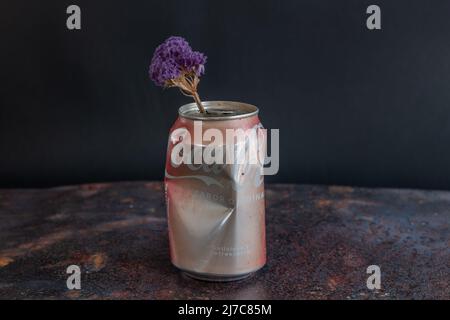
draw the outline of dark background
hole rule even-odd
[[[147,70],[154,48],[170,35],[183,35],[196,50],[204,51],[209,58],[200,87],[202,100],[233,100],[251,103],[260,107],[260,117],[266,128],[280,128],[281,149],[279,174],[266,180],[284,182],[450,189],[450,1],[424,1],[300,0],[154,1],[25,1],[3,1],[0,5],[1,48],[0,53],[0,187],[40,187],[96,181],[162,179],[168,130],[176,118],[178,106],[191,101],[174,89],[162,90],[148,81]],[[66,28],[66,7],[71,4],[80,5],[82,13],[82,30],[72,32]],[[382,30],[370,31],[366,28],[366,7],[378,3],[382,12]]]

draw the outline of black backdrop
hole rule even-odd
[[[0,5],[1,48],[0,53],[0,187],[37,187],[95,181],[162,179],[167,133],[177,114],[177,107],[190,101],[175,89],[163,90],[154,86],[147,78],[147,70],[154,48],[169,35],[181,35],[189,40],[194,49],[206,52],[209,58],[200,88],[203,100],[234,100],[252,103],[259,106],[261,119],[266,128],[280,128],[281,149],[279,174],[268,181],[450,189],[450,1],[427,1],[301,0],[153,1],[149,0],[129,1],[28,1],[3,1]],[[66,7],[71,4],[80,5],[82,14],[82,30],[70,32],[66,27]],[[366,28],[366,7],[371,4],[379,4],[382,14],[382,30],[370,31]]]

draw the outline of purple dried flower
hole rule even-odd
[[[202,53],[192,50],[187,41],[181,37],[172,36],[159,46],[155,50],[149,69],[149,75],[156,85],[166,87],[178,87],[183,94],[190,96],[194,99],[201,113],[206,112],[197,93],[197,87],[200,80],[199,78],[204,72],[204,67],[207,57]]]
[[[173,81],[181,76],[189,76],[193,75],[200,76],[204,73],[204,67],[207,57],[202,53],[192,50],[188,42],[183,37],[172,36],[159,46],[157,48],[154,53],[149,69],[149,77],[159,86],[173,86]]]

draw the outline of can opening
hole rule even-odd
[[[237,112],[232,110],[228,110],[216,109],[206,108],[206,116],[220,116],[233,115],[240,114]]]
[[[205,113],[200,113],[196,104],[194,103],[186,104],[179,108],[179,115],[185,118],[197,120],[202,120],[206,121],[211,120],[225,120],[238,119],[253,116],[258,114],[258,108],[252,105],[244,103],[229,101],[204,101],[203,105],[206,111]]]

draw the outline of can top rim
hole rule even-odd
[[[202,104],[206,111],[206,113],[199,113],[196,103],[191,103],[183,105],[179,109],[179,116],[185,118],[195,120],[209,121],[228,120],[239,119],[254,116],[258,114],[259,110],[256,106],[249,104],[240,102],[230,101],[204,101]]]

